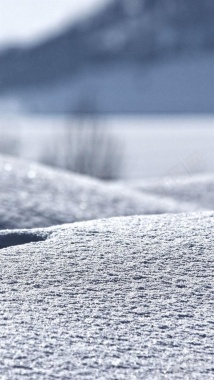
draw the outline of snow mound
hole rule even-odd
[[[136,190],[141,191],[160,196],[165,196],[170,197],[175,200],[178,200],[182,202],[188,202],[189,206],[191,206],[192,203],[194,208],[197,203],[199,208],[209,211],[214,210],[214,174],[197,174],[187,177],[178,177],[174,180],[168,178],[160,180],[134,181],[131,183],[130,187]]]
[[[96,219],[105,217],[120,216],[139,214],[152,214],[174,212],[188,211],[190,206],[166,198],[160,199],[160,197],[146,194],[133,190],[127,189],[123,186],[106,183],[86,177],[69,173],[64,171],[51,169],[44,166],[4,156],[0,156],[1,189],[0,194],[0,229],[44,227],[77,221]]]
[[[7,379],[95,379],[182,379],[213,379],[213,282],[214,213],[147,216],[139,216],[86,222],[30,231],[2,231],[0,238],[0,246],[12,232],[14,242],[25,244],[2,249],[0,257],[2,273],[0,298],[1,306],[0,375]],[[40,241],[35,242],[35,235]]]

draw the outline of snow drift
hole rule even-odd
[[[2,231],[0,235],[0,245],[6,247],[1,250],[0,263],[2,272],[0,297],[1,307],[0,321],[2,332],[0,343],[0,375],[5,378],[58,379],[171,379],[213,379],[213,245],[214,213],[153,216],[120,218],[79,223],[52,228],[26,231]],[[7,237],[13,233],[13,247],[7,246]]]
[[[96,180],[64,171],[52,169],[41,165],[1,155],[0,160],[1,183],[0,193],[0,228],[22,228],[43,227],[77,221],[103,218],[104,217],[133,215],[136,214],[154,214],[198,210],[197,205],[189,207],[187,203],[178,202],[164,197],[155,196],[129,189],[121,185],[109,184]]]
[[[146,180],[148,181],[140,180],[134,181],[130,183],[130,187],[136,190],[146,192],[155,195],[160,196],[160,195],[169,197],[172,199],[183,202],[188,202],[189,206],[197,204],[199,208],[201,207],[206,210],[214,210],[214,175],[210,173],[211,174],[196,174],[192,176],[186,177],[177,177],[176,179],[170,178],[164,178],[157,180]]]

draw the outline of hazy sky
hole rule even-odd
[[[96,7],[102,4],[108,0],[0,0],[0,45],[4,45],[8,43],[19,42],[23,42],[39,38],[52,31],[57,27],[61,27],[65,23],[72,19],[80,17],[85,13],[91,11]]]

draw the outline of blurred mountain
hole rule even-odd
[[[182,98],[182,90],[185,98],[187,89],[185,86],[190,86],[194,90],[202,86],[202,95],[207,94],[210,100],[211,83],[213,79],[214,49],[214,0],[116,0],[110,2],[98,13],[64,30],[61,34],[32,47],[11,49],[0,54],[0,95],[16,94],[24,103],[29,102],[29,108],[40,111],[72,112],[81,103],[87,104],[87,99],[93,96],[98,111],[105,112],[166,112],[170,111],[175,112],[214,112],[214,101],[200,98],[194,99],[189,106]],[[155,104],[151,104],[158,89],[164,92],[164,82],[169,92],[169,100],[173,94],[173,82],[175,87],[175,103],[167,109],[167,96],[165,106],[160,98],[160,94],[156,94],[157,100]],[[183,78],[185,89],[180,82]],[[206,74],[202,71],[206,65]],[[163,80],[163,72],[165,81],[161,84]],[[118,104],[114,103],[118,98]],[[189,78],[189,83],[185,80]]]

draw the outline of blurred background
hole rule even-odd
[[[0,153],[15,155],[36,160],[46,164],[108,180],[131,180],[169,176],[175,183],[180,176],[191,176],[197,173],[214,172],[214,0],[77,0],[0,0]]]

